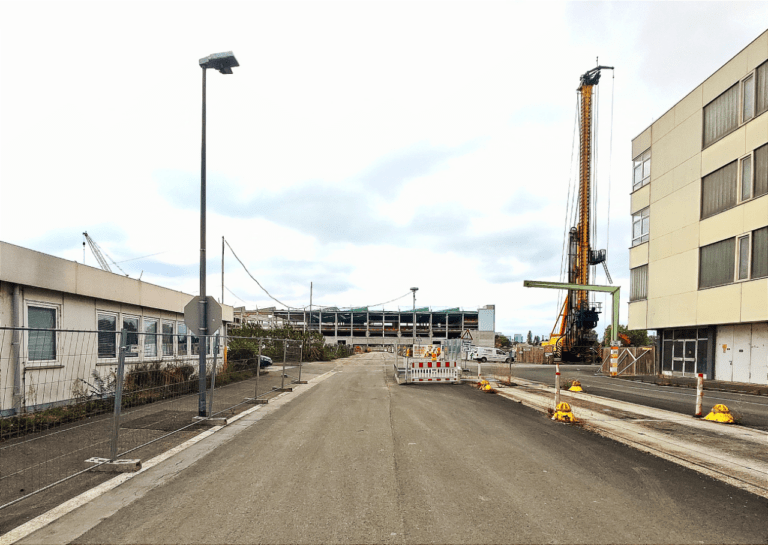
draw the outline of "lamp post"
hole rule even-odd
[[[240,66],[232,52],[214,53],[199,60],[199,64],[202,69],[202,132],[201,155],[200,244],[200,293],[201,299],[199,357],[199,416],[206,417],[206,374],[207,336],[209,332],[207,330],[206,277],[206,73],[208,68],[213,68],[224,74],[232,74],[232,68]]]
[[[411,287],[410,289],[413,293],[413,328],[412,326],[413,343],[414,350],[415,350],[416,338],[416,316],[415,307],[416,295],[416,291],[418,291],[418,287]]]

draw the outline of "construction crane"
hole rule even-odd
[[[592,250],[591,245],[591,196],[593,141],[593,120],[594,88],[599,82],[602,70],[613,70],[612,66],[598,66],[580,76],[579,94],[580,122],[579,141],[580,155],[578,205],[578,225],[571,228],[567,236],[567,282],[573,284],[586,285],[590,283],[590,267],[602,264],[610,282],[606,262],[606,250]],[[597,335],[594,330],[599,320],[600,309],[598,304],[590,302],[590,292],[582,290],[568,290],[561,310],[547,344],[554,345],[555,356],[563,361],[582,362],[594,362],[600,359],[596,349]]]
[[[106,260],[105,256],[110,260],[115,267],[117,267],[125,276],[129,275],[105,252],[103,252],[96,242],[89,236],[87,232],[82,232],[89,246],[101,269],[109,272],[113,272]]]

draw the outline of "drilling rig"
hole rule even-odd
[[[611,282],[606,263],[606,250],[593,250],[591,246],[592,213],[591,206],[592,192],[593,126],[594,89],[599,82],[602,70],[613,70],[612,66],[598,66],[581,75],[578,89],[580,116],[579,145],[580,152],[579,165],[578,217],[577,226],[571,228],[567,236],[567,283],[585,285],[590,285],[590,267],[602,264],[609,282]],[[590,292],[581,290],[568,290],[558,318],[547,344],[554,345],[555,357],[565,362],[597,362],[600,358],[597,348],[597,335],[594,329],[597,325],[601,310],[598,303],[590,302]]]

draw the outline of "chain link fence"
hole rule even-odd
[[[260,337],[199,337],[192,335],[168,335],[130,331],[112,332],[17,328],[0,328],[0,510],[72,478],[110,463],[139,457],[153,443],[167,441],[170,435],[179,434],[185,438],[265,400],[270,395],[307,380],[302,375],[303,340]]]

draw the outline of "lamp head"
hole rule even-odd
[[[205,69],[210,68],[216,69],[223,74],[232,74],[232,68],[240,66],[234,55],[230,50],[229,52],[215,53],[199,60],[200,66]]]

